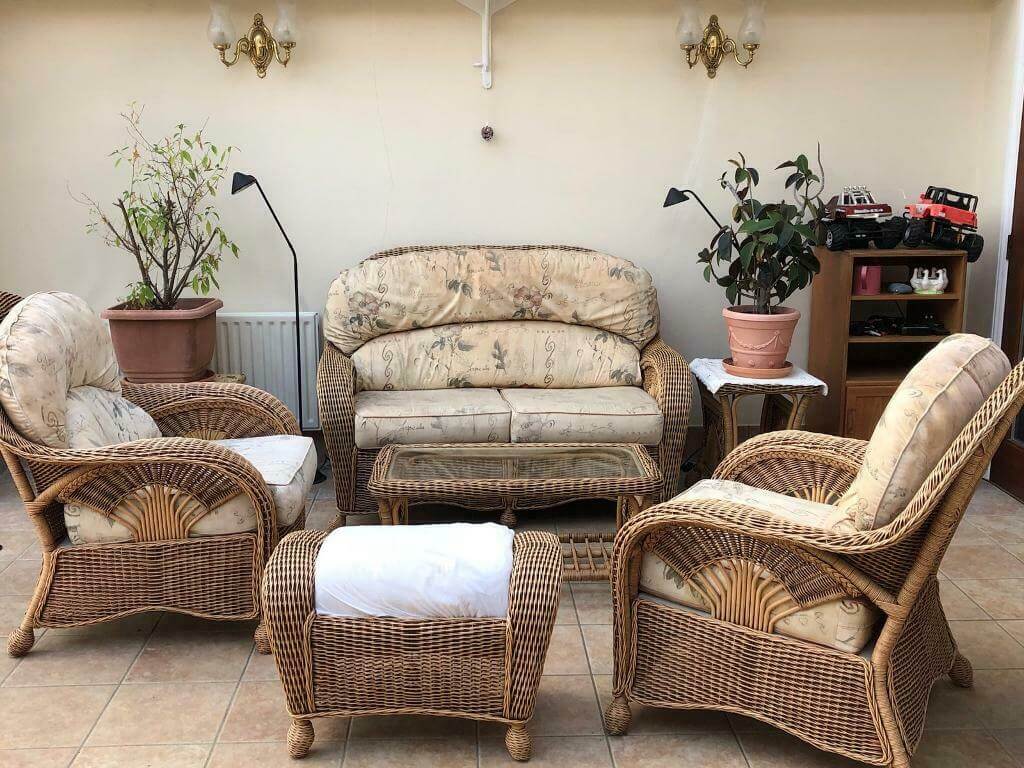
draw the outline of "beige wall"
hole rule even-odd
[[[129,259],[85,235],[86,211],[72,201],[67,188],[110,200],[122,182],[106,155],[122,138],[117,112],[131,99],[147,103],[147,128],[155,136],[177,121],[208,122],[211,137],[240,146],[235,167],[258,174],[301,254],[303,307],[319,310],[333,274],[378,249],[416,242],[562,242],[586,245],[633,259],[654,273],[661,293],[665,336],[689,357],[724,354],[719,313],[725,298],[702,280],[693,255],[712,233],[697,207],[661,210],[664,191],[671,185],[695,187],[724,214],[729,203],[714,183],[730,154],[742,149],[777,189],[780,177],[769,168],[820,140],[832,184],[862,183],[896,204],[933,182],[979,193],[984,234],[995,242],[1011,92],[1008,53],[1016,48],[1020,0],[824,3],[771,0],[765,46],[748,72],[726,62],[716,80],[686,69],[674,40],[675,8],[671,0],[521,0],[495,17],[495,89],[485,93],[471,64],[479,55],[479,18],[452,0],[356,0],[301,3],[303,38],[287,71],[277,66],[260,82],[248,64],[222,68],[205,38],[207,7],[203,2],[0,2],[0,105],[0,198],[0,285],[20,292],[61,287],[82,294],[98,307],[113,301],[133,275]],[[222,295],[228,310],[285,309],[291,301],[287,252],[254,192],[233,198],[225,193],[220,203],[225,227],[242,248],[242,259],[222,269]],[[970,327],[989,331],[995,247],[971,272]],[[735,31],[743,8],[737,0],[703,3],[719,13],[726,31]],[[231,2],[238,28],[261,4],[272,18],[271,3]],[[797,335],[794,361],[806,360],[807,322]],[[485,122],[495,126],[496,139],[485,145],[477,133]],[[803,310],[810,304],[807,293],[791,302]]]

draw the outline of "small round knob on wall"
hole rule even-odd
[[[488,142],[492,140],[494,136],[494,132],[493,128],[489,125],[485,125],[481,130],[481,136],[483,140]]]

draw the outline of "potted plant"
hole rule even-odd
[[[812,249],[820,240],[822,230],[824,175],[818,148],[818,174],[810,168],[808,159],[803,153],[794,160],[782,163],[775,170],[790,169],[784,187],[791,191],[793,200],[763,203],[754,195],[760,179],[756,168],[749,166],[743,154],[729,161],[735,168],[730,178],[727,171],[720,179],[721,187],[730,191],[735,201],[731,225],[721,225],[709,246],[699,251],[698,262],[704,265],[704,278],[723,287],[730,306],[723,310],[732,358],[723,363],[726,370],[737,375],[755,378],[772,378],[784,376],[793,368],[787,357],[795,328],[800,316],[799,310],[783,305],[789,296],[810,284],[820,265]]]
[[[114,201],[114,211],[109,215],[90,197],[83,198],[93,217],[87,231],[102,233],[107,244],[133,255],[141,279],[129,285],[125,300],[101,313],[108,322],[118,361],[128,380],[135,382],[195,381],[211,375],[208,368],[214,352],[216,311],[224,305],[218,298],[204,298],[213,286],[220,288],[215,275],[226,252],[238,257],[238,248],[224,233],[212,200],[225,174],[232,147],[219,147],[205,137],[205,127],[193,132],[179,123],[170,135],[155,142],[146,139],[141,127],[142,110],[133,106],[123,116],[127,124],[128,144],[111,152],[115,167],[126,165],[129,170],[128,186]],[[189,288],[197,297],[182,297]]]

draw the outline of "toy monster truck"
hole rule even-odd
[[[822,220],[826,227],[825,244],[830,250],[841,250],[853,247],[866,248],[872,241],[877,248],[891,249],[899,245],[904,233],[904,221],[899,218],[892,218],[892,209],[890,205],[876,202],[867,188],[860,186],[845,186],[841,194],[832,197],[826,205],[825,214]]]
[[[977,233],[977,218],[976,209],[978,200],[976,196],[945,188],[929,186],[918,202],[906,206],[906,227],[903,238],[908,247],[916,247],[924,243],[941,248],[955,249],[959,248],[967,251],[969,262],[976,262],[980,257],[984,243],[983,237]]]

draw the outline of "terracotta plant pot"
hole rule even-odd
[[[772,314],[754,314],[752,306],[736,306],[723,309],[732,358],[722,363],[727,371],[736,375],[754,378],[775,378],[787,375],[792,369],[792,364],[787,361],[794,331],[801,314],[798,310],[786,307],[775,307]]]
[[[108,320],[117,359],[127,379],[136,383],[171,382],[187,382],[196,381],[210,376],[209,366],[214,353],[216,337],[216,311],[223,306],[222,300],[209,298],[179,299],[174,310],[150,310],[128,309],[122,304],[103,311],[100,316]]]

